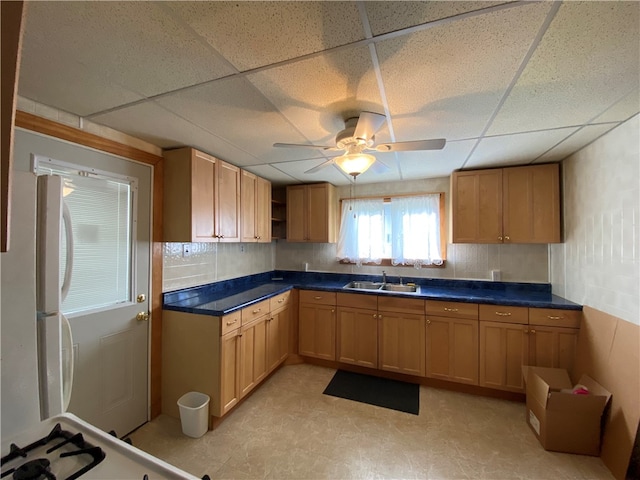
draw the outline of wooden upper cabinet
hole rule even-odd
[[[465,171],[452,173],[452,183],[451,187],[452,203],[453,243],[501,243],[502,229],[502,169],[493,170]]]
[[[454,243],[555,243],[561,241],[560,230],[560,207],[559,164],[546,164],[511,168],[453,172],[451,179],[452,205],[452,238]]]
[[[261,178],[249,172],[242,170],[241,175],[241,242],[271,242],[271,183],[267,180]]]
[[[216,158],[188,147],[164,152],[164,240],[172,242],[240,242],[240,169]]]
[[[560,209],[559,164],[548,164],[532,166],[503,169],[503,204],[504,212],[503,221],[505,242],[518,243],[556,243],[561,241],[560,234]]]
[[[337,239],[337,210],[338,206],[335,187],[327,183],[291,186],[287,187],[287,240],[291,242],[302,242],[335,243]]]

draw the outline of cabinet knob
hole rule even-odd
[[[373,318],[377,318],[377,314],[373,314],[373,316],[372,314]]]
[[[285,302],[284,301],[284,299],[280,299],[276,302],[281,303]]]
[[[320,296],[314,296],[315,301],[316,300],[319,300],[323,298]]]
[[[235,320],[231,321],[227,321],[226,324],[228,326],[232,325],[236,323],[237,323],[238,319],[236,318]]]
[[[506,236],[504,237],[505,241],[509,241],[510,239],[510,237],[508,236]]]
[[[536,330],[535,329],[531,329],[530,332],[531,334],[535,334],[536,332]]]
[[[331,313],[334,313],[335,311],[335,309],[333,309],[332,308]]]
[[[431,322],[428,318],[426,321],[427,325],[430,325],[431,323]]]
[[[503,237],[501,236],[499,236],[498,239],[499,241],[503,241]]]
[[[226,237],[223,235],[219,235],[219,238],[223,239]]]
[[[260,312],[261,310],[261,308],[259,308],[257,309],[252,311],[253,314],[256,314]]]

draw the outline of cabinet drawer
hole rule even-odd
[[[560,327],[579,328],[582,315],[582,311],[574,310],[548,309],[542,308],[529,308],[529,323],[536,325]]]
[[[345,293],[337,292],[337,305],[341,306],[359,308],[363,308],[377,310],[378,301],[378,297],[375,295],[358,294],[350,293]]]
[[[336,293],[334,292],[317,291],[309,290],[300,290],[299,295],[299,302],[302,303],[318,304],[329,305],[336,305]]]
[[[221,327],[220,331],[222,336],[240,327],[241,323],[241,311],[237,311],[230,314],[224,316],[220,318],[221,323]]]
[[[426,300],[426,311],[427,315],[434,315],[439,316],[472,319],[478,319],[478,304],[457,302],[440,301]]]
[[[273,297],[269,299],[270,305],[270,311],[272,312],[280,308],[284,307],[288,305],[290,294],[291,296],[291,291],[288,291]]]
[[[268,299],[252,305],[241,310],[242,325],[245,325],[253,320],[265,315],[269,313],[269,304],[270,300]]]
[[[385,311],[405,313],[414,313],[424,315],[425,311],[425,300],[408,298],[391,297],[383,296],[378,296],[378,311]]]
[[[485,321],[501,322],[505,323],[526,324],[528,323],[528,307],[523,307],[479,304],[479,319]]]

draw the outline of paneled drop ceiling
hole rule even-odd
[[[333,165],[312,174],[304,173],[339,153],[319,150],[273,148],[273,142],[333,145],[336,133],[344,128],[344,120],[366,110],[387,115],[386,123],[376,136],[376,143],[446,137],[447,145],[441,151],[376,153],[389,170],[371,169],[358,177],[359,184],[447,176],[454,170],[559,161],[640,112],[640,2],[532,2],[430,1],[424,2],[32,2],[28,2],[19,87],[20,96],[66,111],[167,148],[190,145],[281,184],[326,181],[345,186],[351,179]]]

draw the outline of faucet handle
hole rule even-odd
[[[403,281],[402,277],[399,277],[399,284],[402,285],[403,285]]]

